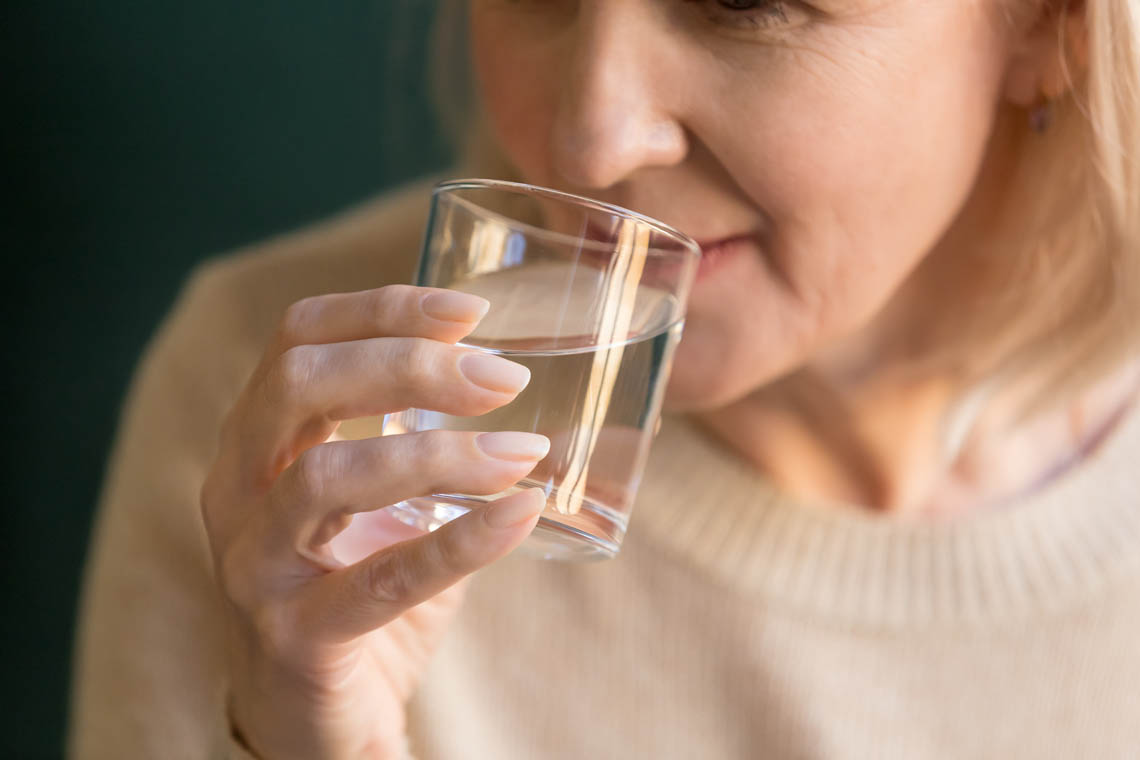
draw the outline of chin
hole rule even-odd
[[[663,411],[667,413],[692,413],[713,410],[727,405],[738,399],[730,394],[718,395],[710,395],[698,386],[691,386],[671,380],[663,403]]]
[[[746,361],[742,350],[731,351],[732,341],[724,339],[723,335],[702,335],[699,329],[691,330],[686,326],[686,336],[677,349],[663,405],[667,412],[695,412],[716,409],[737,401],[774,379],[779,373],[776,367],[756,367]]]

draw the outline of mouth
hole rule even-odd
[[[722,268],[729,262],[745,254],[756,243],[752,235],[742,234],[710,241],[698,241],[701,249],[702,255],[697,276],[698,281],[704,279],[713,272]]]
[[[696,240],[701,250],[701,257],[696,277],[697,283],[732,261],[757,250],[757,239],[754,233],[742,233],[717,239]],[[585,231],[585,237],[590,240],[610,242],[614,235],[605,232],[596,224],[588,224]],[[592,259],[600,263],[609,259],[609,250],[584,250],[579,253],[583,258]]]

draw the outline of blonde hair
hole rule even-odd
[[[1033,134],[1025,116],[1016,165],[1009,179],[1009,194],[993,212],[1001,222],[977,255],[986,259],[983,287],[962,288],[980,296],[946,315],[915,364],[917,372],[935,365],[960,375],[968,384],[1020,388],[1019,414],[1028,414],[1070,397],[1136,355],[1140,340],[1140,0],[1083,0],[1088,33],[1087,69],[1072,71],[1070,92],[1053,105],[1054,121],[1046,135]],[[514,172],[487,135],[471,83],[464,0],[441,0],[434,41],[433,88],[442,122],[463,157],[463,171],[510,179]],[[1058,35],[1064,34],[1064,20],[1059,18]]]
[[[1136,355],[1140,340],[1140,0],[1083,0],[1087,38],[1087,67],[1082,71],[1070,68],[1070,91],[1055,105],[1056,121],[1047,134],[1039,136],[1026,129],[1004,221],[992,244],[1001,248],[987,253],[1005,258],[1004,277],[990,284],[958,347],[974,349],[967,371],[979,378],[1026,388],[1018,408],[1023,416],[1070,397]],[[1068,49],[1063,18],[1057,21],[1061,55]]]
[[[1140,338],[1140,0],[1088,0],[1087,12],[1090,52],[1085,107],[1089,139],[1085,149],[1090,150],[1097,175],[1088,212],[1097,237],[1096,242],[1103,253],[1102,271],[1111,282],[1107,307],[1104,350],[1109,358],[1121,351],[1134,350]]]

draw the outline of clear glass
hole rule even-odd
[[[527,478],[508,491],[490,497],[448,493],[408,500],[388,508],[399,520],[428,531],[490,500],[522,488],[539,487],[547,494],[547,505],[534,532],[521,547],[524,552],[547,559],[596,559],[613,557],[619,550],[656,426],[675,347],[681,336],[685,306],[701,254],[697,243],[664,224],[618,207],[530,185],[486,180],[461,180],[437,185],[415,284],[474,293],[490,300],[490,312],[461,345],[504,356],[531,369],[530,385],[509,405],[481,416],[464,418],[416,408],[384,418],[384,435],[432,429],[538,432],[551,439],[551,451]]]

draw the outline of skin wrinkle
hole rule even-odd
[[[811,279],[797,278],[795,268],[790,263],[789,254],[781,253],[772,232],[772,225],[768,222],[766,229],[764,259],[777,282],[782,285],[806,312],[813,313],[818,309],[824,308],[827,303],[819,289]],[[827,59],[836,67],[843,67],[838,60],[828,57],[823,51],[802,46],[790,47],[786,48],[794,54],[804,52]],[[727,97],[732,82],[726,77],[725,87],[719,97]],[[813,220],[792,220],[788,223],[803,224],[821,221],[817,217]],[[827,171],[828,165],[820,165],[813,171],[820,172]],[[831,275],[820,279],[826,281],[835,281]],[[819,321],[827,321],[825,314],[821,314]],[[811,70],[810,66],[797,62],[807,70]],[[837,250],[837,246],[830,246],[828,250]],[[812,141],[812,137],[808,136],[806,141]],[[759,211],[765,213],[763,207]]]
[[[827,51],[800,46],[794,49],[799,53],[805,52],[830,63],[832,67],[823,69],[801,60],[796,61],[798,65],[818,78],[818,85],[822,88],[844,87],[850,89],[849,100],[856,101],[861,97],[858,86],[869,87],[875,82],[874,73],[890,73],[892,63],[873,56],[869,50],[857,44],[857,37],[848,41],[848,52],[854,56],[855,61],[847,61]],[[834,243],[821,248],[834,254],[828,275],[820,277],[818,281],[834,283],[848,281],[857,286],[858,278],[845,278],[839,275],[844,269],[844,257],[850,265],[850,256],[840,255],[851,250],[858,239],[858,233],[852,231],[832,206],[833,219],[825,220],[821,226],[844,233],[845,242]],[[812,219],[793,219],[789,224],[820,224],[821,220],[818,211]],[[827,299],[822,297],[802,300],[816,308],[826,308]],[[852,172],[856,177],[865,176],[874,171],[874,167],[869,165],[862,168],[855,168]],[[810,282],[795,283],[793,290],[799,293],[809,292],[812,286]],[[828,164],[821,164],[810,171],[820,175],[829,170]],[[906,188],[899,187],[888,191],[894,194],[906,192]],[[869,318],[874,306],[869,306],[862,319]],[[900,108],[907,98],[898,97]],[[825,314],[820,321],[828,322]],[[880,26],[869,27],[878,31]]]

